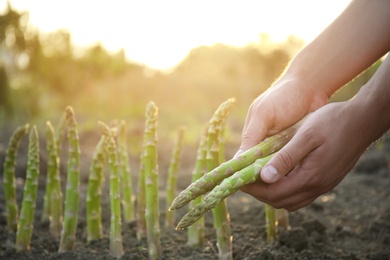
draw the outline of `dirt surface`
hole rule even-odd
[[[231,218],[231,230],[233,237],[233,251],[234,259],[390,259],[390,146],[387,142],[383,149],[371,148],[363,155],[354,169],[337,188],[319,198],[311,205],[290,214],[290,230],[279,230],[279,240],[271,244],[265,243],[265,224],[263,204],[240,191],[227,199]],[[105,237],[90,244],[86,244],[85,194],[90,157],[90,153],[97,141],[95,137],[80,139],[87,140],[81,148],[85,151],[82,168],[79,219],[77,231],[77,240],[74,251],[63,253],[57,253],[59,242],[49,234],[49,224],[41,221],[45,175],[45,151],[42,147],[41,164],[42,172],[41,177],[30,253],[19,253],[14,250],[15,235],[7,232],[6,225],[3,187],[0,188],[0,259],[61,259],[65,260],[88,259],[113,259],[109,253],[109,227],[110,213],[107,187],[103,195],[103,222]],[[163,252],[161,259],[217,259],[217,249],[211,213],[206,215],[206,237],[204,245],[198,248],[192,248],[186,245],[187,235],[186,231],[166,230],[163,225],[165,203],[164,192],[160,192],[161,241]],[[122,259],[147,259],[146,239],[138,241],[136,237],[136,223],[123,224],[123,242],[125,254]],[[195,156],[195,147],[184,147],[178,187],[179,191],[189,184]],[[170,153],[169,148],[160,151],[160,186],[163,188]],[[18,179],[17,191],[19,203],[21,202],[25,169],[22,162],[18,163],[17,173]],[[136,155],[131,160],[132,166],[133,182],[136,183],[136,176],[138,159]],[[177,210],[177,221],[185,213],[186,209]],[[4,161],[4,142],[0,159]],[[232,154],[237,147],[232,145],[230,149]],[[20,154],[26,153],[26,148],[21,148]],[[62,168],[62,175],[66,170],[65,163]],[[1,167],[0,175],[2,179],[3,172]],[[26,160],[20,155],[21,160]]]

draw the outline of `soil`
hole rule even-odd
[[[390,142],[386,138],[384,147],[378,149],[374,145],[365,153],[351,172],[334,190],[320,197],[311,205],[289,214],[291,228],[287,230],[279,229],[278,241],[270,244],[265,241],[264,204],[240,191],[227,199],[231,220],[231,230],[233,238],[233,259],[390,259]],[[59,241],[49,234],[49,223],[41,221],[45,176],[45,150],[41,147],[41,175],[30,253],[19,253],[14,250],[15,235],[7,232],[6,225],[3,187],[0,188],[0,259],[61,259],[65,260],[88,259],[113,259],[109,253],[109,227],[110,213],[107,187],[103,194],[103,223],[105,235],[103,239],[86,244],[85,194],[89,164],[91,159],[90,155],[97,141],[97,137],[93,134],[89,139],[85,136],[79,140],[87,140],[82,143],[81,151],[85,151],[83,160],[80,191],[80,205],[76,244],[73,251],[58,254]],[[211,213],[206,215],[206,238],[204,244],[198,248],[187,247],[187,232],[164,228],[163,224],[165,203],[164,192],[161,191],[160,203],[161,241],[163,252],[161,259],[217,259],[217,248]],[[123,224],[123,238],[124,252],[123,259],[147,259],[147,246],[146,239],[136,240],[136,222]],[[182,190],[189,184],[196,151],[196,147],[184,146],[183,151],[178,190]],[[169,162],[169,148],[159,151],[160,169],[160,186],[163,190],[165,173]],[[22,198],[25,169],[22,162],[18,162],[17,173],[17,191],[19,204]],[[137,156],[131,157],[133,180],[136,184]],[[185,212],[186,209],[177,210],[177,222]],[[232,154],[238,146],[230,144],[228,151]],[[0,153],[1,163],[4,158],[4,142]],[[26,154],[26,147],[22,147],[18,153]],[[66,164],[63,163],[61,171],[66,173]],[[20,155],[21,160],[27,160]],[[64,184],[66,178],[62,175]],[[168,147],[166,143],[161,147]]]

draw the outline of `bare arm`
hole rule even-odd
[[[333,93],[364,70],[390,50],[390,0],[377,0],[373,1],[363,0],[354,0],[335,21],[331,24],[312,42],[303,49],[291,62],[285,72],[278,81],[252,103],[249,109],[243,129],[241,146],[237,154],[241,153],[255,145],[267,136],[272,135],[294,124],[310,112],[314,111],[326,104]]]

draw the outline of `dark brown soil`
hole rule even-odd
[[[234,259],[390,259],[390,174],[389,145],[381,150],[372,148],[363,155],[354,169],[337,188],[319,198],[311,205],[303,209],[290,213],[290,229],[286,231],[280,230],[278,241],[271,244],[265,243],[265,225],[263,204],[240,191],[227,199],[231,218],[231,229],[233,237],[233,251]],[[86,244],[85,193],[90,155],[85,155],[81,181],[81,193],[77,242],[73,252],[57,253],[59,242],[49,234],[47,222],[41,223],[42,203],[45,174],[41,174],[41,182],[37,204],[35,225],[31,245],[31,253],[17,253],[14,249],[15,235],[7,233],[6,227],[3,186],[0,190],[0,259],[62,259],[66,260],[87,259],[112,259],[109,253],[109,225],[110,213],[107,189],[104,194],[103,214],[105,238],[90,244]],[[192,248],[186,245],[187,235],[186,231],[166,230],[163,225],[164,213],[161,214],[161,241],[163,252],[161,259],[217,259],[217,250],[211,214],[206,215],[206,239],[204,245],[198,248]],[[147,259],[146,240],[138,241],[136,237],[136,223],[123,224],[123,241],[125,252],[123,259]],[[195,147],[184,147],[178,189],[180,190],[188,186],[195,156]],[[164,186],[164,179],[170,152],[160,151],[160,170],[161,174],[160,187]],[[25,168],[18,166],[18,198],[20,203],[22,196],[23,179]],[[83,144],[82,151],[91,151],[98,140],[91,137],[89,143]],[[131,160],[135,185],[137,168],[137,155]],[[165,207],[164,192],[161,192],[160,207],[162,212]],[[177,221],[184,214],[186,209],[177,211]],[[42,148],[41,165],[45,163],[44,147]],[[1,163],[5,154],[0,152]],[[231,153],[238,147],[232,145]]]

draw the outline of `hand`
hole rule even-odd
[[[290,211],[296,210],[310,204],[319,196],[333,189],[346,175],[353,167],[358,159],[371,142],[363,139],[362,131],[362,124],[359,117],[354,110],[349,107],[349,102],[342,102],[329,104],[312,113],[305,121],[292,140],[273,157],[263,169],[261,173],[262,181],[245,186],[242,190],[260,200],[277,208],[284,208]]]
[[[287,128],[297,122],[310,112],[313,111],[327,103],[328,97],[319,91],[315,92],[313,89],[308,87],[302,80],[291,77],[282,77],[279,81],[256,99],[250,106],[243,129],[242,136],[242,143],[236,156],[246,150],[254,146],[267,137],[275,134]]]

